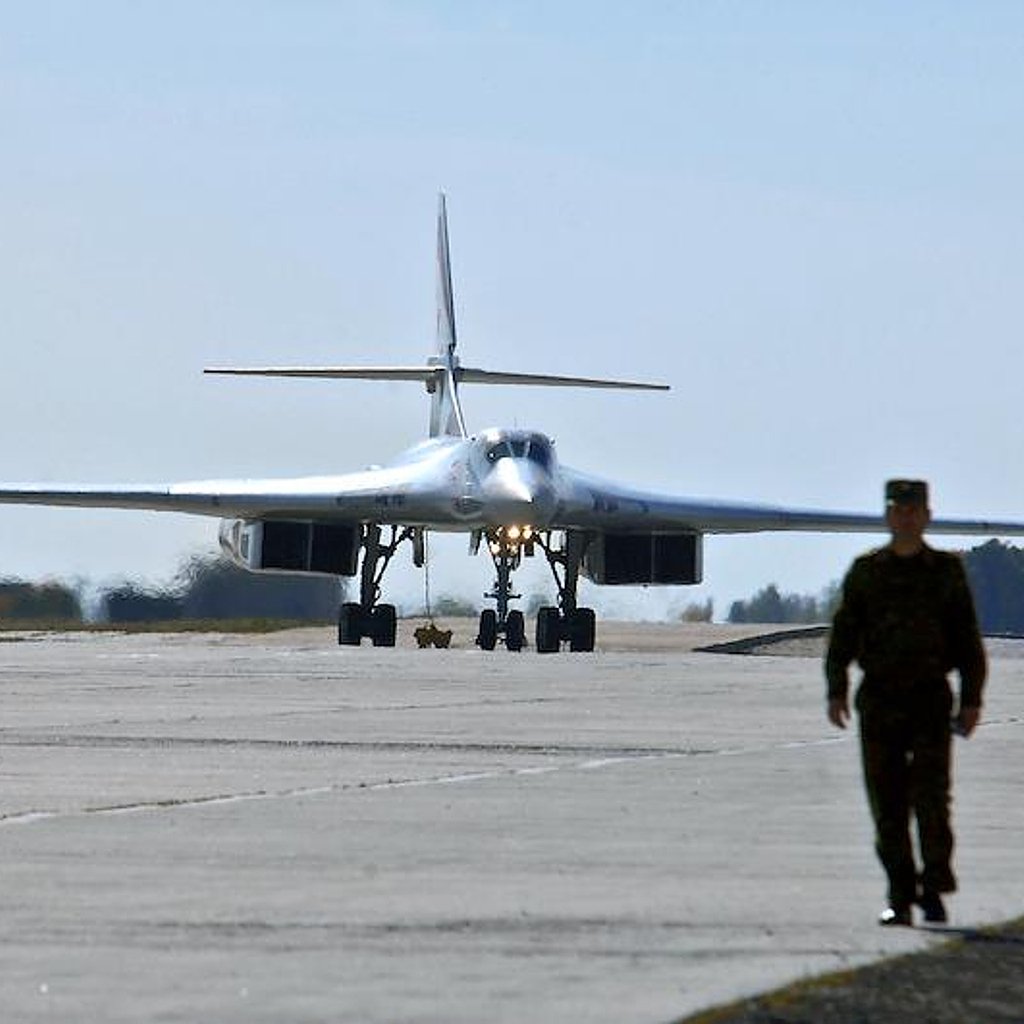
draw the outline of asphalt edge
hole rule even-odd
[[[816,625],[807,627],[790,628],[733,640],[715,643],[695,648],[696,652],[705,653],[732,654],[746,654],[759,653],[761,648],[797,639],[812,639],[824,636],[831,628],[827,625]]]
[[[673,1019],[670,1024],[750,1024],[757,1021],[771,1020],[786,1024],[787,1018],[764,1017],[773,1011],[784,1010],[800,1013],[818,994],[831,989],[852,989],[861,984],[870,984],[873,975],[882,970],[896,970],[923,961],[955,956],[977,942],[1015,944],[1024,942],[1024,916],[1015,918],[977,928],[928,929],[936,932],[947,931],[952,933],[948,939],[927,949],[874,960],[857,968],[843,969],[800,979],[775,989],[708,1008],[687,1016]],[[955,983],[958,976],[957,972],[949,971],[950,979]]]

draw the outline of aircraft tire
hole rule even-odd
[[[521,651],[525,643],[525,625],[523,613],[517,610],[512,610],[508,615],[506,623],[505,641],[508,651]]]
[[[492,609],[485,609],[480,615],[478,636],[475,643],[483,650],[494,650],[496,646],[498,633],[496,612]]]
[[[340,606],[338,624],[338,645],[359,646],[362,638],[363,611],[360,603],[346,602]]]
[[[538,653],[553,653],[559,650],[561,638],[561,618],[558,608],[551,606],[540,607],[537,613],[536,626],[536,649]]]
[[[596,633],[596,618],[594,610],[590,608],[577,608],[571,617],[569,624],[569,630],[570,650],[576,652],[590,652],[594,650]]]
[[[396,642],[397,624],[397,615],[395,606],[390,604],[380,604],[374,608],[371,618],[371,638],[374,647],[394,647]]]

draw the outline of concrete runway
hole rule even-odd
[[[337,648],[328,630],[304,630],[264,637],[0,634],[0,1019],[15,1021],[475,1022],[483,1021],[663,1022],[807,975],[856,965],[941,942],[941,931],[879,929],[874,920],[885,895],[859,779],[855,735],[837,733],[824,721],[820,665],[814,658],[695,654],[695,639],[720,637],[715,627],[601,627],[598,652],[588,655],[481,652],[463,645],[449,650]],[[1005,644],[995,655],[985,722],[973,740],[957,743],[957,857],[963,892],[951,902],[954,924],[978,925],[1023,913],[1024,662]]]

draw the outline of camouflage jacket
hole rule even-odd
[[[945,678],[953,668],[960,674],[960,706],[979,706],[986,673],[986,662],[974,606],[961,561],[957,555],[925,546],[919,554],[903,558],[886,546],[857,558],[844,580],[841,603],[833,622],[825,664],[829,698],[845,697],[848,691],[848,665],[856,660],[865,674],[865,684],[898,690],[922,682]]]

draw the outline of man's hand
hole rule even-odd
[[[827,712],[828,719],[832,724],[841,729],[845,729],[850,717],[850,712],[848,698],[844,696],[829,699],[828,703]]]
[[[958,733],[964,737],[969,737],[974,731],[979,721],[981,711],[980,707],[962,707],[956,717],[957,729]]]

